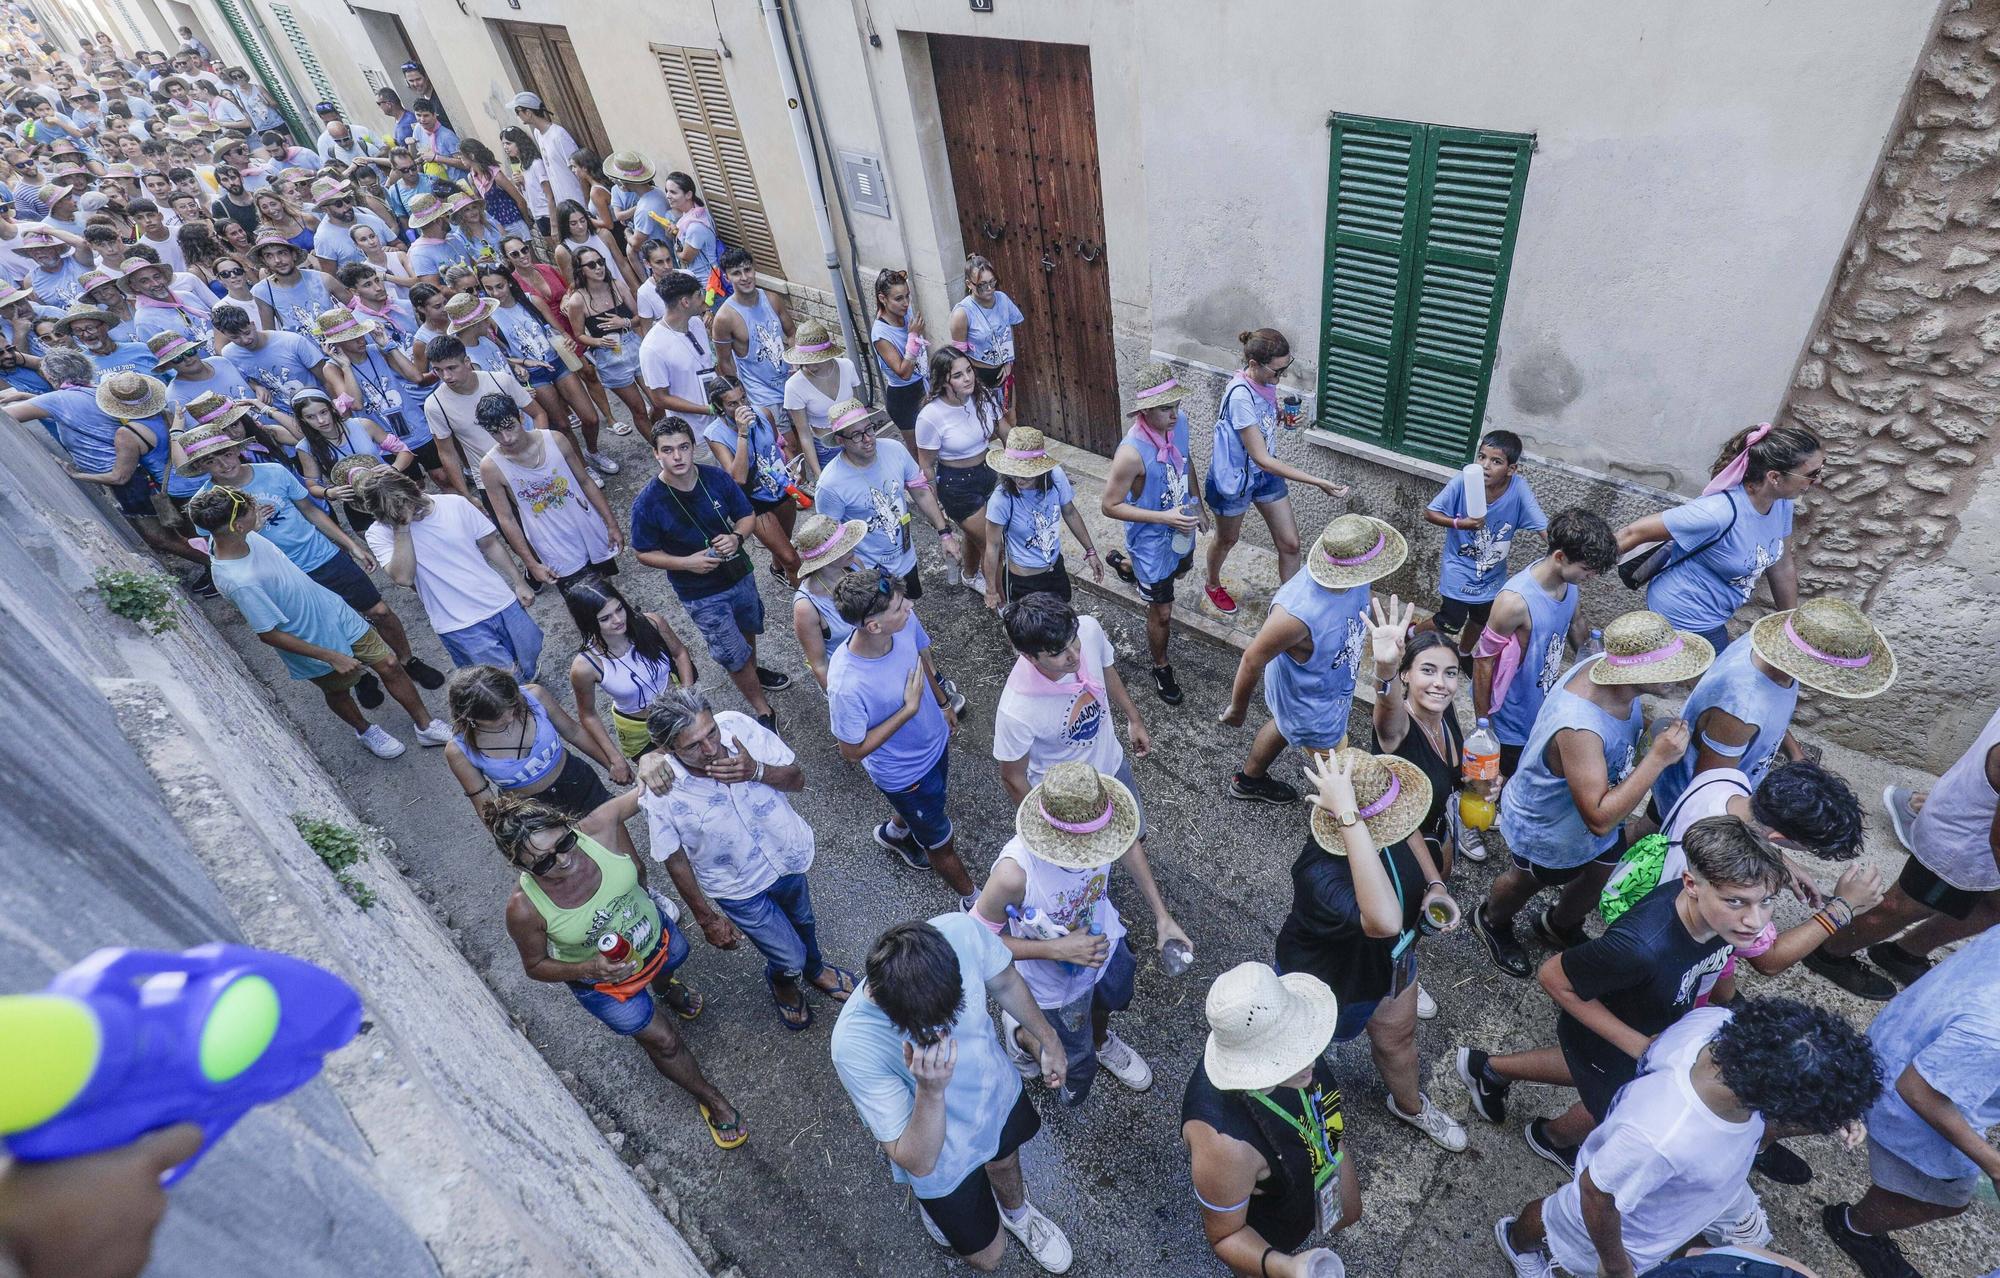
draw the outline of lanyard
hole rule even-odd
[[[1342,1154],[1332,1148],[1322,1119],[1311,1093],[1303,1089],[1297,1089],[1305,1119],[1296,1118],[1279,1106],[1263,1091],[1250,1091],[1250,1095],[1282,1120],[1298,1134],[1313,1156],[1314,1163],[1321,1167],[1336,1166]]]
[[[1400,874],[1393,855],[1384,850],[1384,859],[1391,873],[1393,886],[1398,900],[1399,918],[1406,914],[1405,894],[1400,881]],[[1392,960],[1400,960],[1414,942],[1417,933],[1407,930],[1401,932],[1391,955]]]

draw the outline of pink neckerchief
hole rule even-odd
[[[1108,704],[1104,685],[1090,678],[1086,664],[1080,662],[1071,682],[1070,678],[1059,682],[1048,678],[1025,656],[1019,656],[1008,677],[1006,686],[1025,695],[1072,697],[1080,688],[1095,697],[1101,706]]]
[[[1147,422],[1143,413],[1135,413],[1132,418],[1132,425],[1137,432],[1155,447],[1156,452],[1166,463],[1170,471],[1178,473],[1183,469],[1185,459],[1174,443],[1174,432],[1170,430],[1164,435],[1155,432]]]
[[[691,226],[700,223],[707,223],[712,231],[714,226],[712,216],[706,206],[696,205],[676,217],[676,234],[684,237]]]
[[[134,297],[135,307],[145,307],[149,306],[159,309],[169,309],[177,311],[191,319],[196,317],[196,311],[177,300],[169,300],[165,301],[141,294]]]
[[[1249,369],[1246,367],[1237,371],[1236,378],[1260,397],[1275,408],[1276,402],[1276,391],[1275,384],[1267,386],[1258,382],[1250,376]]]
[[[371,308],[356,294],[352,297],[349,309],[378,317],[392,315],[393,303],[393,298],[386,298],[379,310]]]

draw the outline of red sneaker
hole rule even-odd
[[[1226,615],[1234,615],[1238,608],[1237,602],[1226,589],[1218,585],[1206,587],[1205,591],[1208,601],[1220,612]]]

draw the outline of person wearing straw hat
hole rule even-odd
[[[1113,457],[1099,504],[1103,515],[1123,522],[1126,551],[1107,554],[1108,566],[1133,585],[1146,609],[1146,630],[1153,683],[1162,701],[1173,707],[1183,700],[1168,654],[1176,582],[1192,570],[1196,533],[1209,531],[1208,512],[1200,497],[1201,482],[1189,450],[1189,426],[1181,404],[1188,393],[1165,363],[1149,363],[1138,369],[1131,404],[1130,424]]]
[[[624,548],[624,534],[599,485],[588,481],[584,460],[563,432],[529,430],[511,399],[498,393],[484,396],[476,410],[480,425],[494,438],[495,446],[480,462],[482,484],[489,493],[506,491],[513,500],[493,502],[494,519],[533,581],[565,587],[587,575],[605,578],[618,572],[617,558]]]
[[[146,343],[157,361],[157,372],[172,377],[167,383],[169,403],[183,410],[196,398],[212,394],[229,401],[242,401],[254,407],[258,404],[250,385],[227,359],[208,356],[200,345],[180,331],[164,330],[153,334]],[[270,429],[274,439],[285,444],[297,444],[297,436],[289,427],[280,426]],[[284,462],[286,455],[280,447],[267,460]]]
[[[351,184],[322,177],[310,187],[311,202],[321,216],[313,237],[313,254],[322,272],[332,274],[348,263],[362,260],[363,255],[354,242],[352,232],[356,226],[366,225],[374,229],[385,246],[395,238],[388,225],[372,212],[357,209]]]
[[[810,487],[816,487],[821,468],[839,454],[839,449],[824,438],[830,426],[830,411],[835,403],[853,399],[861,383],[856,365],[847,356],[839,333],[812,318],[800,322],[785,360],[794,370],[785,381],[784,406],[799,441],[811,441],[813,447],[805,453],[804,475]]]
[[[1066,525],[1081,544],[1094,581],[1103,581],[1103,565],[1089,529],[1074,506],[1074,491],[1066,474],[1050,454],[1047,440],[1040,431],[1030,427],[1015,427],[989,452],[987,464],[997,477],[997,484],[986,502],[985,601],[990,609],[1035,593],[1050,593],[1067,600],[1073,595],[1062,552],[1062,528]]]
[[[219,358],[253,386],[262,387],[272,402],[286,403],[301,390],[317,386],[334,396],[356,397],[346,370],[333,363],[315,340],[290,331],[263,328],[248,310],[235,306],[219,306],[211,313],[218,341],[228,343]]]
[[[1431,786],[1420,767],[1398,756],[1341,748],[1328,759],[1314,757],[1306,775],[1315,788],[1310,836],[1292,868],[1293,903],[1276,939],[1276,962],[1281,971],[1311,973],[1331,988],[1341,1004],[1333,1041],[1346,1042],[1366,1031],[1389,1111],[1450,1152],[1463,1152],[1468,1141],[1463,1127],[1430,1100],[1422,1089],[1415,1037],[1419,997],[1416,947],[1419,935],[1455,930],[1461,918],[1420,830],[1431,803]]]
[[[1298,800],[1296,788],[1269,775],[1269,769],[1288,744],[1323,754],[1345,744],[1354,685],[1369,643],[1368,584],[1396,572],[1408,556],[1406,539],[1387,523],[1366,515],[1349,514],[1332,519],[1308,553],[1306,575],[1293,575],[1275,594],[1265,622],[1245,650],[1233,680],[1230,702],[1218,720],[1236,728],[1243,725],[1250,697],[1261,675],[1270,718],[1257,732],[1244,766],[1232,778],[1228,792],[1236,798],[1284,805]]]
[[[420,373],[375,316],[335,306],[319,316],[314,333],[332,361],[351,378],[358,392],[357,409],[395,436],[442,489],[451,486],[443,477],[443,461],[423,407],[424,393]]]
[[[794,592],[792,615],[794,630],[810,672],[823,691],[827,690],[829,657],[851,636],[855,628],[841,616],[833,597],[834,586],[854,565],[856,548],[868,530],[866,522],[856,519],[840,523],[815,512],[796,528],[791,541],[800,561],[797,569],[799,584]]]
[[[1657,613],[1641,610],[1618,616],[1603,629],[1606,653],[1588,657],[1566,670],[1545,699],[1503,798],[1498,828],[1513,861],[1496,879],[1470,919],[1496,966],[1522,980],[1533,970],[1513,927],[1516,915],[1543,888],[1559,888],[1557,903],[1537,917],[1536,933],[1544,942],[1558,950],[1583,939],[1581,926],[1625,848],[1624,822],[1642,807],[1657,776],[1687,750],[1690,733],[1685,719],[1655,722],[1653,742],[1642,756],[1637,749],[1645,722],[1641,695],[1665,696],[1701,675],[1713,661],[1713,649],[1702,636],[1673,628]]]
[[[72,307],[72,311],[95,310],[111,315],[107,335],[116,343],[128,345],[143,342],[143,338],[134,330],[132,302],[121,286],[123,272],[120,267],[107,264],[105,258],[99,257],[99,265],[79,280],[77,301]]]
[[[987,457],[1002,432],[1003,409],[998,395],[980,385],[971,356],[951,345],[932,352],[929,375],[930,393],[918,415],[915,431],[918,462],[933,485],[946,515],[960,527],[960,557],[947,562],[948,582],[965,585],[982,596],[988,593],[989,579],[984,570],[988,528],[985,508],[999,480]]]
[[[157,362],[149,348],[142,342],[135,340],[116,341],[111,332],[123,322],[116,313],[80,301],[55,319],[54,330],[57,335],[67,337],[90,358],[99,378],[126,371],[150,375],[157,368]]]
[[[39,370],[45,349],[33,328],[37,319],[33,294],[29,289],[0,281],[0,379],[8,388],[25,396],[39,395],[51,390],[52,386]]]
[[[346,304],[350,296],[347,289],[321,270],[300,270],[302,256],[298,248],[285,238],[269,230],[257,237],[252,252],[264,269],[266,277],[251,287],[265,327],[298,334],[310,340],[319,315],[336,304]]]
[[[78,283],[94,264],[95,258],[81,237],[59,228],[39,224],[26,227],[10,249],[35,264],[24,282],[43,306],[68,308],[79,296]]]
[[[1207,1243],[1231,1273],[1259,1278],[1305,1278],[1325,1268],[1325,1240],[1361,1219],[1360,1184],[1344,1140],[1341,1093],[1324,1056],[1339,1018],[1338,999],[1322,980],[1303,971],[1281,975],[1264,963],[1245,962],[1218,977],[1208,991],[1204,1010],[1211,1031],[1184,1094],[1180,1123]],[[1323,1245],[1294,1255],[1294,1250],[1315,1237]],[[1351,819],[1355,810],[1350,792],[1342,811]]]
[[[634,262],[645,262],[647,243],[658,240],[671,246],[674,235],[674,217],[665,195],[655,184],[655,166],[638,151],[620,150],[607,155],[603,166],[605,174],[615,185],[612,197],[614,220],[627,228],[627,249]]]
[[[831,1055],[838,1077],[863,1123],[888,1157],[895,1182],[910,1187],[930,1235],[981,1273],[999,1267],[1009,1233],[1022,1242],[1036,1263],[1052,1274],[1067,1272],[1074,1254],[1062,1231],[1026,1199],[1019,1151],[1040,1129],[1040,1118],[1004,1052],[987,1009],[989,998],[1022,1023],[1042,1048],[1039,1064],[1045,1086],[1061,1088],[1067,1067],[1054,1034],[1002,941],[977,920],[961,912],[895,925],[879,936],[866,959],[863,982],[843,1004],[831,1037]]]
[[[409,246],[408,255],[411,270],[417,278],[434,285],[440,284],[440,269],[456,258],[448,240],[450,226],[445,202],[432,192],[425,191],[409,197],[405,225],[418,236]]]
[[[174,270],[169,263],[139,258],[137,248],[124,265],[124,283],[131,293],[133,310],[132,327],[136,340],[150,344],[152,338],[161,333],[170,333],[183,337],[205,352],[212,348],[213,327],[211,318],[213,295],[198,286],[182,293],[173,289]]]
[[[446,333],[462,343],[474,368],[486,372],[511,374],[517,382],[526,385],[529,371],[525,361],[515,359],[497,338],[491,324],[491,318],[498,305],[494,299],[469,292],[458,292],[448,298],[445,305]]]
[[[935,531],[947,556],[956,554],[956,536],[922,470],[901,442],[876,438],[882,415],[852,399],[833,405],[827,438],[841,449],[841,455],[823,467],[815,497],[816,510],[836,520],[858,518],[867,521],[870,531],[857,550],[857,559],[863,566],[882,569],[901,579],[904,593],[913,600],[923,597],[916,552],[910,533],[910,507],[913,503]]]
[[[482,262],[503,263],[501,247],[505,232],[489,220],[483,198],[468,192],[460,191],[447,199],[447,208],[453,221],[453,229],[449,238],[459,254],[459,260],[475,270]]]
[[[1117,777],[1080,760],[1053,763],[1017,805],[1015,836],[1001,849],[973,910],[975,917],[1003,940],[1059,1041],[1067,1063],[1061,1101],[1072,1108],[1085,1102],[1100,1065],[1129,1090],[1146,1091],[1154,1076],[1144,1059],[1109,1028],[1111,1017],[1131,1006],[1136,968],[1122,916],[1108,895],[1112,865],[1124,864],[1153,914],[1160,944],[1174,937],[1187,941],[1159,893],[1140,842],[1141,820],[1135,793]],[[1038,1057],[1051,1046],[1029,1036],[1014,1016],[1002,1012],[1002,1045],[1025,1080],[1039,1074]]]

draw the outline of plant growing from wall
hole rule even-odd
[[[146,628],[151,634],[160,635],[178,626],[177,595],[174,579],[163,573],[102,568],[95,574],[94,586],[110,611]]]
[[[378,900],[377,894],[350,872],[349,868],[368,858],[368,849],[360,833],[339,823],[295,812],[291,818],[301,837],[327,867],[333,871],[336,881],[351,900],[364,911]]]

